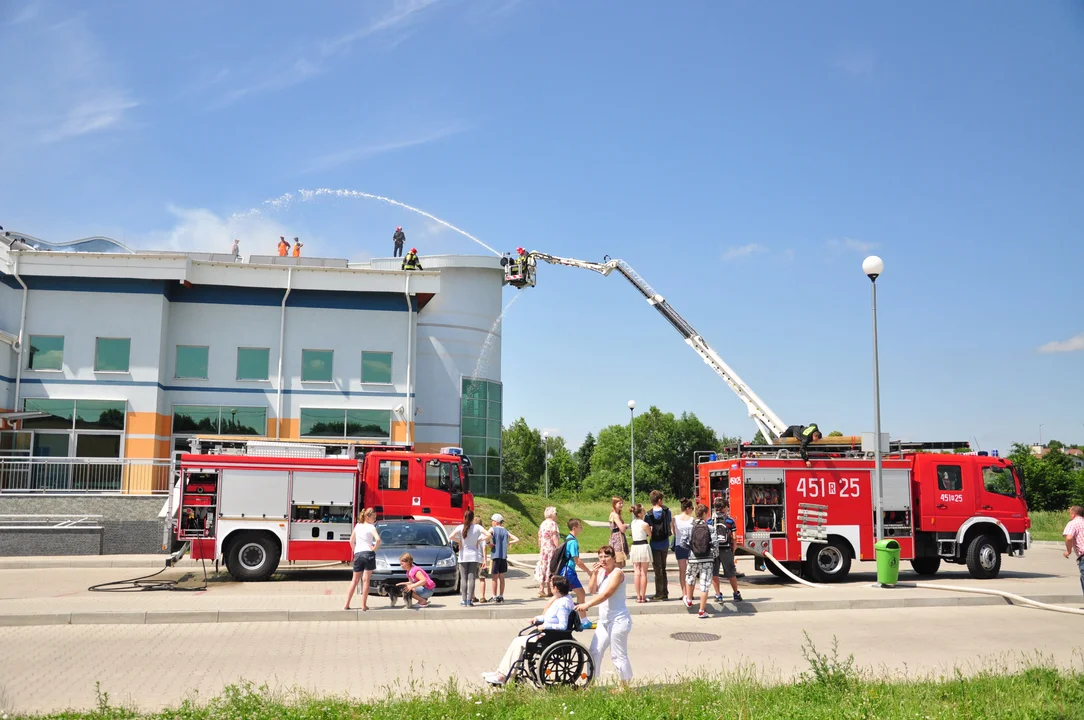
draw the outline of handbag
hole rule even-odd
[[[620,550],[615,552],[615,560],[618,565],[624,564],[627,560],[627,556],[626,552]]]

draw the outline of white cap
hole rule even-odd
[[[504,521],[503,517],[500,513],[496,513],[492,515],[491,520],[500,523]]]

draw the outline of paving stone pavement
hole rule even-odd
[[[494,668],[509,640],[524,623],[519,620],[438,620],[424,624],[380,620],[366,623],[259,623],[119,626],[85,625],[0,628],[0,692],[5,712],[45,712],[94,706],[96,680],[115,702],[150,710],[175,705],[187,698],[207,700],[228,684],[246,679],[284,692],[292,689],[365,698],[444,684],[450,679],[477,692],[490,692],[481,686],[480,673]],[[723,617],[703,621],[677,614],[635,618],[630,639],[630,655],[638,682],[660,682],[682,674],[723,671],[751,665],[768,681],[792,677],[807,667],[800,653],[806,630],[822,651],[837,637],[844,656],[853,652],[859,664],[882,676],[951,675],[956,665],[966,673],[990,666],[1012,668],[1026,665],[1038,653],[1061,666],[1082,669],[1079,626],[1084,620],[1060,614],[1004,606],[976,608],[927,608],[778,613]],[[670,638],[680,630],[719,634],[717,642],[685,643]],[[603,660],[603,682],[613,675],[609,658]],[[578,636],[587,645],[591,632]]]

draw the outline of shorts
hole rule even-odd
[[[708,592],[713,576],[713,560],[693,560],[688,563],[685,580],[691,589],[695,589],[702,593]]]
[[[508,562],[506,558],[492,558],[490,570],[491,575],[505,574],[508,570]]]
[[[423,600],[427,600],[432,597],[434,593],[434,589],[427,588],[423,586],[417,588],[413,591],[416,595],[418,597]]]
[[[715,575],[726,579],[735,578],[737,575],[733,549],[719,549],[719,555],[715,562]]]
[[[689,548],[683,548],[682,546],[676,545],[673,550],[674,550],[674,555],[676,560],[689,560],[691,552]]]
[[[362,551],[355,554],[353,558],[353,572],[358,573],[365,571],[375,571],[376,563],[375,551]]]
[[[576,573],[575,570],[567,570],[562,573],[562,575],[569,580],[570,590],[583,589],[583,586]]]

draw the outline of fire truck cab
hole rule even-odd
[[[231,575],[241,581],[265,580],[273,574],[281,561],[351,561],[349,538],[360,510],[372,506],[380,518],[429,518],[446,525],[461,522],[464,512],[475,508],[470,489],[470,463],[459,448],[442,448],[440,453],[416,453],[400,447],[350,446],[331,456],[325,446],[297,443],[237,441],[197,438],[192,441],[194,453],[180,455],[176,517],[176,540],[191,543],[191,558],[223,561]]]
[[[876,523],[873,484],[876,476],[874,459],[856,447],[842,445],[831,448],[811,446],[810,467],[781,446],[744,446],[728,456],[698,464],[696,496],[709,507],[716,497],[728,497],[735,522],[735,544],[741,551],[759,556],[768,551],[793,574],[801,574],[818,582],[838,582],[846,579],[853,561],[873,561]],[[934,575],[942,562],[965,564],[973,578],[994,578],[1000,573],[1002,555],[1021,556],[1030,545],[1030,522],[1019,476],[1009,460],[984,455],[929,452],[929,444],[898,444],[882,463],[882,503],[884,538],[898,541],[902,555],[920,575]],[[783,575],[770,561],[767,569]]]

